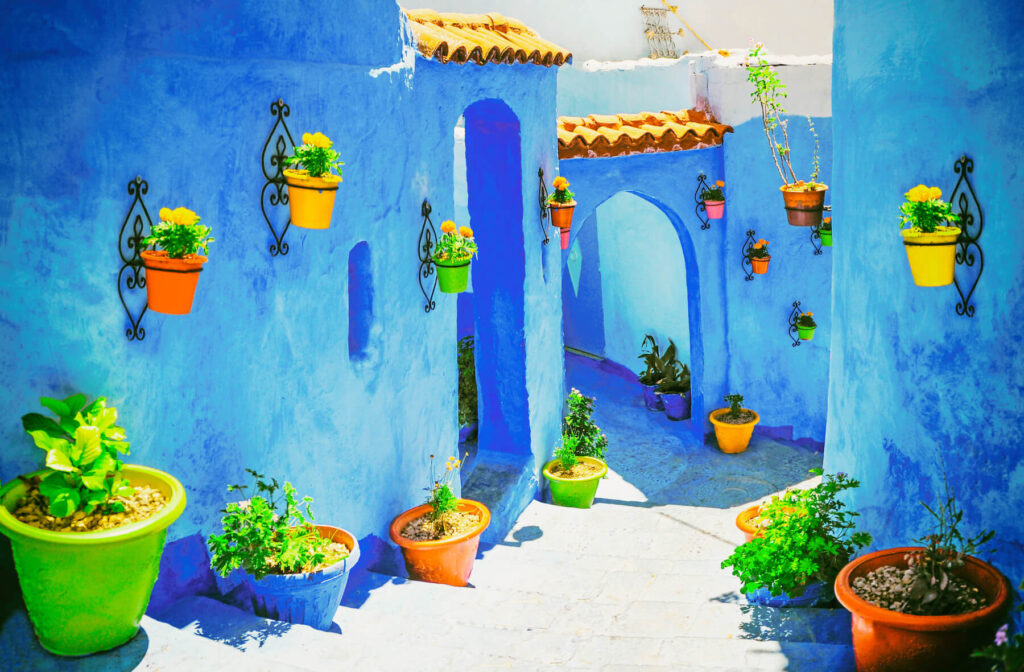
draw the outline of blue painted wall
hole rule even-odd
[[[557,247],[540,245],[535,176],[538,166],[555,173],[555,71],[535,66],[445,66],[416,57],[397,5],[391,2],[348,2],[325,11],[313,1],[283,13],[275,2],[220,3],[217,7],[90,1],[19,7],[4,21],[0,81],[10,108],[0,138],[17,170],[0,196],[0,336],[9,344],[0,355],[2,375],[0,481],[38,467],[41,456],[20,429],[19,415],[36,408],[39,394],[107,394],[129,432],[133,460],[171,472],[186,485],[190,505],[171,531],[164,576],[205,586],[197,534],[215,529],[228,482],[242,482],[245,465],[291,480],[301,493],[314,496],[317,519],[347,527],[359,537],[384,537],[391,517],[423,500],[429,453],[454,454],[457,443],[456,298],[438,295],[436,312],[425,314],[417,279],[416,243],[422,199],[430,198],[436,224],[453,214],[454,125],[474,102],[500,98],[519,125],[520,172],[501,163],[510,213],[500,225],[522,230],[507,266],[517,273],[502,289],[519,316],[496,315],[496,325],[521,323],[519,389],[518,421],[529,425],[522,451],[540,465],[559,436],[563,383],[559,284]],[[199,213],[216,236],[190,316],[145,315],[146,340],[125,341],[125,319],[116,291],[118,230],[130,203],[125,186],[138,173],[149,181],[148,209],[186,205]],[[290,104],[292,134],[320,130],[333,138],[346,164],[331,229],[324,231],[289,230],[290,255],[269,258],[270,235],[260,215],[261,148],[273,122],[268,106],[281,96]],[[355,244],[368,241],[374,315],[360,359],[348,359],[348,257]],[[280,207],[274,216],[280,227],[288,216]],[[495,253],[483,249],[479,265]]]
[[[1017,0],[991,0],[981,3],[958,0],[840,0],[836,1],[833,92],[835,156],[835,241],[832,369],[825,468],[850,472],[864,483],[851,497],[878,548],[904,545],[928,530],[929,516],[918,501],[934,501],[942,486],[941,453],[950,483],[964,509],[966,530],[995,529],[994,562],[1015,584],[1024,578],[1024,431],[1024,294],[1019,281],[1024,238],[1019,219],[1024,207],[1019,164],[1024,142],[1019,107],[1024,86],[1017,46],[1024,8]],[[898,234],[898,209],[906,189],[920,183],[940,186],[947,198],[955,182],[954,161],[965,152],[975,160],[974,183],[984,214],[984,270],[974,296],[975,318],[955,315],[955,288],[919,288],[913,285]],[[968,281],[973,275],[960,268],[957,276]]]

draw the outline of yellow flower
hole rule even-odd
[[[169,208],[164,207],[159,210],[159,219],[164,222],[171,222],[173,214]]]
[[[753,246],[754,248],[755,249],[762,249],[765,245],[764,241],[759,241]]]
[[[315,147],[322,148],[330,148],[333,144],[331,140],[326,136],[320,132],[316,132],[311,138],[311,142]]]
[[[923,184],[919,184],[908,191],[905,195],[908,201],[917,202],[923,202],[929,199],[930,189]]]
[[[942,190],[938,187],[931,187],[929,190],[929,199],[934,200],[941,199],[942,195]]]
[[[760,239],[757,241],[759,245],[763,246],[768,244],[770,242],[764,239]]]
[[[720,49],[722,50],[718,50],[718,54],[724,57],[729,57],[730,53],[728,50]]]
[[[307,132],[302,135],[302,140],[303,144],[308,145],[313,145],[313,135]]]
[[[832,217],[830,216],[823,219],[824,223],[831,223],[832,221]]]
[[[724,187],[725,185],[724,181],[720,180],[719,180],[714,184],[719,187]]]
[[[561,176],[557,176],[553,181],[553,185],[556,190],[563,190],[565,189],[570,185],[567,179]]]
[[[465,238],[471,238],[473,235],[473,231],[470,227],[466,226],[461,226],[459,230],[460,235]]]
[[[171,217],[168,221],[179,225],[190,226],[196,223],[200,219],[196,214],[196,213],[185,207],[180,207],[171,212]]]
[[[806,315],[810,317],[813,316],[813,312],[807,312]]]
[[[443,233],[450,233],[454,231],[456,227],[454,221],[450,220],[446,220],[441,224],[440,228]]]

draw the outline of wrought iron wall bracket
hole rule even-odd
[[[696,190],[694,194],[695,204],[695,213],[702,223],[700,229],[705,230],[710,228],[709,218],[706,213],[706,207],[701,196],[704,190],[710,188],[706,180],[706,176],[702,171],[698,177]]]
[[[123,263],[117,276],[117,287],[118,295],[129,321],[129,325],[125,333],[128,340],[144,340],[147,331],[141,326],[142,319],[148,308],[148,304],[144,302],[136,317],[126,301],[125,291],[145,290],[146,286],[145,272],[140,254],[142,250],[147,249],[141,242],[152,228],[152,221],[142,197],[148,192],[148,183],[140,176],[136,176],[127,186],[128,192],[133,199],[120,230],[118,238],[118,250]]]
[[[959,177],[948,201],[960,217],[961,233],[957,240],[955,257],[956,265],[965,269],[973,268],[977,262],[977,271],[970,283],[966,281],[962,284],[960,279],[954,273],[954,284],[960,299],[955,306],[956,314],[971,317],[975,315],[975,307],[970,302],[984,268],[984,258],[979,242],[984,223],[983,212],[969,177],[974,168],[974,160],[964,154],[954,163],[954,171]],[[972,213],[972,202],[977,215]],[[965,271],[962,275],[971,275]]]
[[[538,192],[538,198],[540,214],[540,224],[544,238],[541,244],[546,245],[550,242],[547,225],[549,217],[548,206],[547,206],[549,195],[545,184],[543,168],[538,168],[539,185]]]
[[[262,214],[275,241],[268,246],[271,257],[288,255],[289,247],[284,238],[291,224],[290,217],[278,234],[267,211],[267,202],[271,206],[288,205],[288,194],[285,188],[286,181],[283,175],[284,163],[289,148],[296,145],[284,120],[290,115],[290,108],[281,98],[271,103],[270,112],[276,119],[264,145],[261,157],[261,168],[266,180],[261,192],[260,203]]]
[[[801,303],[798,301],[794,301],[792,305],[793,307],[788,319],[788,335],[793,340],[792,347],[799,347],[801,343],[798,336],[797,321],[801,313],[800,308]]]
[[[745,275],[745,281],[753,281],[752,263],[748,255],[750,250],[754,248],[756,231],[752,229],[746,232],[746,239],[741,249],[742,260],[741,267]]]
[[[819,224],[811,227],[810,239],[813,247],[815,256],[819,256],[823,254],[823,248],[820,235],[821,227]],[[826,205],[823,209],[824,212],[831,212],[831,205]]]
[[[421,208],[421,213],[423,220],[418,240],[418,255],[419,263],[418,279],[421,291],[425,299],[424,312],[429,313],[437,306],[434,297],[437,286],[437,278],[432,257],[432,251],[437,239],[437,234],[430,218],[431,207],[427,199],[424,199]],[[429,284],[430,289],[429,294],[426,288]]]

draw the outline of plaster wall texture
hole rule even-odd
[[[438,294],[436,311],[425,316],[417,276],[416,240],[422,199],[430,198],[436,223],[453,213],[454,125],[467,106],[482,100],[501,99],[519,123],[523,238],[521,288],[502,287],[511,304],[520,303],[522,325],[508,334],[523,356],[521,411],[529,423],[517,448],[539,465],[558,437],[564,386],[559,291],[557,246],[542,247],[537,235],[536,168],[555,174],[555,72],[532,65],[465,67],[416,59],[396,4],[375,2],[348,3],[319,14],[317,2],[284,14],[268,1],[210,8],[88,2],[18,8],[4,25],[2,82],[12,109],[2,134],[13,164],[34,167],[14,174],[0,199],[0,336],[10,345],[0,354],[2,438],[11,448],[0,453],[0,481],[38,467],[41,456],[20,429],[19,415],[37,408],[40,394],[57,396],[77,390],[108,395],[132,441],[132,460],[168,471],[185,483],[190,504],[170,531],[163,575],[180,584],[199,581],[204,552],[197,534],[215,530],[229,483],[245,482],[244,465],[289,481],[314,498],[317,520],[347,527],[359,538],[384,537],[391,517],[423,500],[431,453],[453,455],[457,445],[456,298]],[[145,314],[145,341],[125,340],[126,320],[115,289],[118,268],[117,235],[130,201],[124,186],[137,174],[149,181],[148,210],[185,205],[198,212],[216,236],[190,316]],[[274,120],[268,106],[280,97],[289,104],[292,135],[321,129],[333,139],[347,163],[330,230],[288,230],[289,255],[272,259],[266,251],[271,239],[260,213],[260,151]],[[374,317],[357,359],[348,358],[348,261],[351,249],[368,243]],[[314,14],[324,22],[311,38],[305,20]],[[279,207],[272,215],[280,228],[288,214]],[[143,296],[129,298],[137,311]]]
[[[1024,577],[1024,521],[1018,513],[1024,505],[1024,362],[1022,355],[1024,300],[1019,274],[1024,238],[1019,222],[1024,203],[1019,162],[1024,140],[1018,109],[1024,81],[1015,53],[1019,27],[1024,24],[1024,6],[1013,0],[896,2],[839,0],[836,4],[835,71],[833,96],[835,155],[835,235],[830,397],[824,468],[849,472],[864,484],[850,496],[877,548],[905,545],[929,531],[930,517],[919,501],[935,502],[942,489],[941,454],[949,483],[964,511],[964,531],[996,530],[992,560],[1015,585]],[[906,190],[919,183],[940,186],[948,198],[955,183],[954,161],[965,153],[974,159],[973,183],[984,215],[984,269],[971,302],[977,307],[973,319],[955,314],[955,287],[921,288],[914,286],[898,234],[898,210]],[[956,277],[969,282],[974,272],[961,266]]]

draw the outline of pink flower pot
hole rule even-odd
[[[708,218],[715,220],[723,218],[725,201],[709,201],[705,200],[704,202]]]

